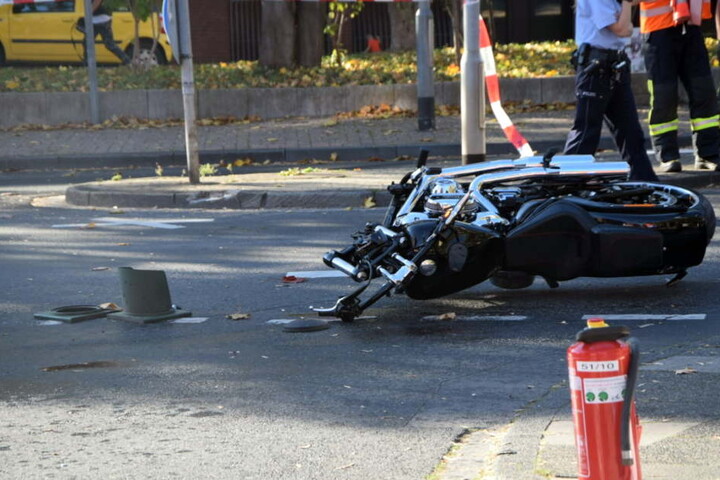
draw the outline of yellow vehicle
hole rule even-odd
[[[63,0],[52,2],[25,3],[10,5],[0,5],[0,63],[13,62],[73,63],[83,62],[83,50],[84,34],[76,28],[80,19],[84,17],[84,0]],[[139,23],[139,50],[137,58],[144,64],[165,64],[172,58],[172,51],[165,34],[161,32],[153,52],[154,30],[161,29],[162,23],[156,15],[153,23],[149,20]],[[134,49],[135,25],[131,12],[114,12],[112,16],[112,27],[115,40],[119,47],[131,57]],[[96,57],[98,63],[117,64],[121,61],[103,45],[101,39],[96,37]]]

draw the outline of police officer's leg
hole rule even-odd
[[[123,64],[130,64],[130,58],[119,48],[115,42],[110,21],[95,25],[96,31],[101,37],[105,47],[121,60]]]
[[[677,112],[678,65],[676,60],[679,53],[679,42],[677,37],[682,34],[675,28],[669,28],[650,33],[648,38],[645,59],[646,68],[648,73],[648,86],[650,97],[649,129],[656,157],[659,162],[667,162],[662,168],[667,171],[679,171],[681,167],[677,138],[679,122]]]
[[[630,180],[649,181],[658,181],[657,176],[647,155],[645,147],[645,137],[638,116],[634,97],[631,86],[629,68],[625,67],[619,77],[614,82],[614,87],[606,108],[605,121],[614,139],[623,160],[630,164]]]
[[[602,129],[602,121],[609,95],[609,84],[607,80],[607,75],[603,74],[597,69],[590,73],[583,71],[584,66],[579,66],[579,71],[576,75],[575,89],[577,102],[574,123],[567,137],[564,154],[595,154],[598,146]]]
[[[700,28],[696,26],[688,26],[684,40],[684,48],[679,76],[688,94],[693,143],[696,159],[696,166],[709,167],[701,161],[711,162],[717,164],[720,159],[720,118],[716,93],[708,59],[708,55]]]

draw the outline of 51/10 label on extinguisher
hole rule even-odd
[[[583,386],[584,402],[587,404],[596,404],[622,402],[624,400],[626,387],[626,375],[602,378],[589,378],[583,379]]]
[[[609,360],[607,361],[578,361],[576,367],[578,372],[606,372],[619,371],[619,360]]]

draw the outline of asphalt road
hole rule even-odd
[[[272,321],[308,316],[311,306],[328,306],[355,285],[340,279],[313,279],[293,285],[281,282],[286,271],[322,270],[321,257],[326,250],[346,245],[355,229],[383,217],[380,210],[219,211],[101,210],[70,208],[51,200],[41,209],[28,205],[33,197],[61,192],[64,182],[47,176],[47,182],[16,180],[7,175],[0,202],[0,452],[0,476],[10,479],[45,478],[422,479],[434,472],[437,479],[461,478],[458,470],[440,466],[443,457],[459,439],[506,430],[535,408],[561,418],[568,407],[565,354],[586,314],[706,314],[704,321],[644,321],[631,325],[642,346],[645,364],[677,356],[718,357],[720,338],[717,293],[720,282],[720,244],[714,239],[703,264],[670,289],[662,277],[572,280],[552,290],[540,282],[525,290],[507,291],[484,284],[443,299],[421,302],[399,296],[383,300],[363,319],[315,333],[288,333]],[[166,271],[173,302],[206,320],[201,323],[164,323],[144,326],[104,319],[55,326],[32,319],[34,313],[65,305],[123,303],[116,266]],[[717,432],[717,373],[678,376],[674,372],[646,370],[638,400],[642,418],[684,422]],[[687,438],[682,451],[665,452],[668,464],[720,466],[704,436]],[[536,465],[507,479],[536,478],[544,469],[572,471],[572,459],[559,450],[545,467]],[[465,457],[480,477],[486,459],[508,449],[501,443]],[[168,222],[185,228],[166,229],[124,224],[129,220]],[[421,321],[423,316],[450,313],[475,321]],[[229,320],[227,314],[250,313],[248,320]],[[720,207],[720,192],[708,191],[712,203]],[[717,479],[697,472],[695,480]],[[503,457],[523,457],[521,451]],[[525,318],[506,322],[508,316]]]

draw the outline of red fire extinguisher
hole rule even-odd
[[[642,480],[638,448],[641,432],[634,401],[634,392],[637,380],[639,361],[639,352],[636,339],[629,337],[629,329],[624,326],[609,326],[601,319],[591,319],[587,321],[588,327],[577,334],[577,342],[568,348],[569,377],[576,446],[578,453],[578,478],[585,480]]]

